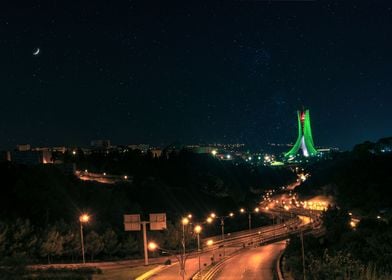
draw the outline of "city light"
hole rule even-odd
[[[213,218],[209,217],[206,219],[207,224],[208,223],[212,223],[213,222]]]
[[[231,211],[229,214],[230,217],[233,217],[234,215],[233,211],[232,213]]]
[[[79,217],[79,221],[82,223],[86,223],[89,222],[90,216],[87,214],[83,214]]]
[[[185,225],[189,224],[189,220],[186,216],[185,218],[183,218],[181,222],[182,222],[183,225]]]
[[[202,231],[202,227],[200,225],[196,225],[194,229],[195,233],[198,234]]]
[[[156,243],[152,242],[151,241],[148,245],[148,249],[151,251],[153,251],[157,249],[158,247],[158,245]]]
[[[211,153],[214,157],[215,156],[217,155],[217,150],[212,150]]]
[[[216,216],[216,214],[215,213],[211,213],[210,216],[211,218],[215,218]]]
[[[245,211],[244,207],[243,209],[242,207],[240,210],[241,213],[244,213]]]
[[[206,245],[208,246],[212,246],[214,242],[212,241],[214,240],[211,239],[207,240]]]

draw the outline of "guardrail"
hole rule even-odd
[[[299,228],[292,230],[284,230],[280,229],[280,231],[275,235],[267,236],[262,239],[262,244],[267,244],[287,239],[291,234],[298,234],[303,231],[307,232],[307,231],[311,230],[311,226],[307,225],[304,225]],[[225,261],[229,259],[239,253],[243,250],[239,250],[234,253],[219,261],[206,272],[203,276],[203,280],[211,280],[219,270]],[[255,240],[251,240],[252,242],[249,243],[245,242],[251,239],[245,239],[241,241],[245,246],[242,248],[244,249],[255,244],[261,244],[261,239]],[[196,273],[192,279],[198,279],[198,273]],[[278,278],[279,280],[283,280],[284,278]],[[280,257],[283,253],[282,250]],[[282,277],[282,273],[280,273]],[[280,267],[279,270],[280,272]]]

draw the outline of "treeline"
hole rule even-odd
[[[324,214],[323,219],[327,231],[326,235],[320,238],[316,238],[311,235],[304,235],[305,269],[306,279],[312,279],[316,280],[325,279],[343,279],[376,280],[392,279],[392,226],[388,220],[384,219],[365,219],[360,222],[356,228],[350,227],[350,217],[345,209],[331,208]],[[301,250],[301,242],[299,236],[292,236],[289,244],[285,253],[285,270],[290,271],[294,279],[303,279],[303,270]]]
[[[253,201],[255,205],[259,198],[259,193],[266,188],[283,185],[295,179],[295,175],[289,170],[250,166],[221,161],[212,157],[182,152],[167,158],[154,158],[137,151],[130,151],[126,153],[93,154],[89,156],[79,155],[74,160],[79,168],[103,173],[126,174],[134,179],[129,183],[110,185],[81,181],[70,174],[66,174],[56,167],[51,165],[31,166],[16,165],[8,162],[0,163],[1,190],[0,201],[0,219],[14,220],[18,218],[29,219],[32,224],[42,226],[54,223],[61,219],[68,223],[72,223],[77,220],[81,212],[88,212],[94,216],[99,228],[110,226],[118,229],[123,227],[123,213],[141,213],[148,217],[149,212],[167,212],[169,219],[176,220],[185,213],[191,212],[196,216],[203,217],[212,210],[222,214],[246,206]]]
[[[373,153],[372,150],[365,150],[363,144],[357,146],[354,151],[335,155],[334,159],[328,161],[320,162],[308,167],[311,175],[310,179],[304,184],[299,191],[303,194],[330,194],[334,196],[338,205],[347,209],[356,210],[362,215],[370,215],[377,216],[380,211],[384,212],[392,207],[392,174],[391,170],[392,162],[392,153]]]
[[[49,263],[61,261],[64,262],[81,262],[81,241],[80,229],[77,227],[72,227],[64,223],[60,222],[54,225],[49,225],[45,228],[40,228],[31,224],[28,220],[17,219],[14,223],[0,223],[0,258],[3,259],[8,257],[23,258],[28,262],[32,263],[37,262],[45,262]],[[135,237],[131,234],[119,234],[111,228],[107,228],[104,232],[100,233],[93,230],[89,230],[86,225],[85,236],[85,249],[86,255],[91,262],[98,258],[103,259],[126,258],[131,258],[139,255],[139,243]]]
[[[81,262],[82,258],[81,241],[81,232],[78,224],[70,225],[62,221],[56,223],[45,227],[40,227],[32,225],[29,220],[18,219],[12,223],[0,222],[0,264],[8,259],[12,259],[23,260],[27,263],[31,264],[36,263],[54,263],[58,262],[65,263],[70,263]],[[118,231],[110,227],[97,231],[94,225],[84,224],[84,241],[85,255],[87,261],[141,258],[143,253],[141,232],[130,232]],[[182,229],[179,223],[175,225],[168,223],[168,228],[164,231],[156,231],[148,233],[148,238],[159,244],[163,248],[175,251],[179,250],[182,233]],[[186,227],[186,243],[188,250],[195,247],[195,238],[190,227]]]
[[[333,160],[316,163],[307,167],[311,175],[310,179],[298,189],[302,195],[333,195],[336,200],[337,207],[331,208],[324,214],[323,219],[327,234],[319,239],[308,235],[304,237],[305,259],[305,266],[307,279],[365,279],[375,280],[392,279],[392,191],[391,187],[392,183],[392,153],[387,152],[391,142],[391,138],[386,138],[374,143],[366,142],[357,146],[350,152],[335,155]],[[302,278],[302,268],[301,243],[298,236],[293,236],[286,252],[286,269],[291,271],[295,279]],[[357,225],[350,223],[352,217],[361,220]]]
[[[296,177],[290,170],[266,168],[221,161],[212,157],[185,153],[174,154],[167,158],[155,158],[137,151],[131,151],[122,154],[97,154],[86,156],[78,154],[78,158],[65,159],[92,171],[120,174],[126,174],[133,177],[133,182],[113,185],[107,185],[79,180],[74,175],[65,173],[55,165],[40,165],[30,166],[14,164],[9,162],[0,163],[0,206],[0,249],[2,256],[25,256],[29,262],[37,262],[80,261],[80,249],[79,216],[84,212],[91,214],[91,220],[85,228],[86,240],[86,251],[88,258],[100,260],[141,256],[141,242],[140,233],[124,232],[123,215],[140,213],[143,219],[148,219],[148,213],[167,212],[169,230],[162,232],[152,232],[148,234],[169,249],[178,249],[180,238],[178,234],[180,220],[182,215],[192,213],[195,220],[203,221],[212,210],[219,215],[225,215],[242,207],[255,206],[259,198],[259,192],[265,188],[285,184]],[[227,232],[247,228],[247,218],[238,216],[224,225]],[[203,229],[204,236],[219,234],[220,229],[216,224]],[[269,223],[260,216],[252,220],[254,226]],[[190,246],[194,246],[194,239],[190,238]],[[248,202],[243,201],[254,201],[254,205]]]

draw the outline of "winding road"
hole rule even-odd
[[[281,252],[285,247],[285,241],[274,243],[260,247],[250,248],[239,254],[227,260],[220,266],[219,270],[212,279],[219,280],[234,280],[245,279],[249,280],[253,279],[264,280],[272,280],[274,276],[273,273],[275,266],[275,262]]]

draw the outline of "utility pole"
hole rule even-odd
[[[83,264],[85,264],[85,252],[84,245],[83,230],[83,226],[81,222],[80,225],[80,230],[81,242],[82,256]]]
[[[225,256],[225,243],[224,245],[225,241],[224,228],[224,217],[219,218],[221,219],[221,233],[222,237],[223,251],[223,256]]]
[[[144,262],[146,266],[149,264],[148,259],[147,242],[147,235],[146,224],[150,222],[145,221],[141,221],[143,233],[143,237],[144,251]]]
[[[139,214],[124,214],[124,227],[125,231],[140,231],[142,228],[143,234],[142,232],[143,237],[144,253],[144,263],[146,266],[149,264],[148,257],[147,234],[147,224],[150,224],[150,230],[162,230],[167,228],[166,223],[166,213],[150,213],[149,216],[149,221],[142,221]]]
[[[303,230],[301,230],[300,238],[301,240],[302,254],[302,258],[303,274],[303,280],[306,280],[306,276],[305,263],[304,245],[303,238]]]

